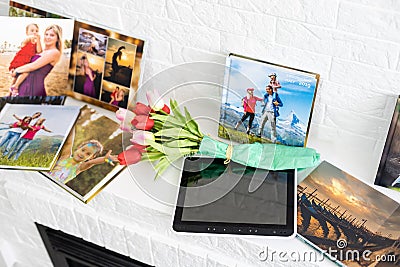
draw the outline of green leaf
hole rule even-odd
[[[199,142],[196,142],[188,140],[172,140],[174,141],[165,142],[162,144],[169,147],[173,147],[177,148],[182,147],[194,147],[199,148]]]
[[[145,161],[155,161],[160,159],[165,156],[163,153],[159,152],[146,152],[148,153],[143,153],[142,156],[142,160]]]
[[[163,158],[156,164],[154,168],[155,168],[157,172],[155,178],[154,177],[155,181],[168,167],[170,165],[169,162],[165,156],[164,158]]]
[[[186,119],[185,118],[181,113],[179,109],[178,104],[175,100],[171,99],[170,102],[171,108],[173,112],[173,116],[184,124],[186,123]]]
[[[193,119],[190,114],[186,107],[184,107],[185,114],[187,122],[186,123],[187,127],[191,133],[192,133],[200,137],[203,137],[203,135],[199,130],[199,128],[197,122],[194,120]]]
[[[170,129],[163,129],[159,131],[154,134],[156,136],[164,136],[176,139],[190,139],[198,141],[201,139],[199,137],[186,130],[182,129],[172,128],[168,128]]]

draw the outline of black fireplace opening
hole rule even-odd
[[[65,233],[61,231],[50,228],[37,223],[35,223],[43,241],[54,266],[57,267],[146,267],[151,266],[141,262],[94,244],[77,237]]]

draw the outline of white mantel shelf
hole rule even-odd
[[[36,172],[9,170],[0,170],[0,201],[1,227],[0,232],[8,241],[14,232],[18,238],[14,243],[0,243],[0,251],[4,260],[9,262],[14,261],[21,264],[9,266],[29,266],[24,262],[25,256],[30,259],[31,266],[52,266],[40,240],[39,234],[35,232],[34,222],[68,233],[127,256],[151,265],[160,266],[284,266],[303,265],[295,262],[259,261],[258,254],[267,246],[271,250],[293,252],[310,251],[314,250],[298,239],[272,239],[260,237],[254,238],[188,235],[177,234],[171,229],[172,208],[162,205],[141,192],[131,177],[130,173],[126,170],[114,180],[88,204],[84,204],[45,177]],[[23,243],[25,247],[24,255],[20,255],[14,250],[19,243]],[[306,263],[310,265],[333,265],[329,260],[317,263]]]

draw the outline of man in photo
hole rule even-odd
[[[278,94],[278,93],[272,91],[274,90],[272,86],[267,84],[266,89],[266,93],[263,100],[264,102],[264,106],[262,111],[261,120],[261,124],[260,131],[258,135],[260,137],[262,137],[264,127],[267,121],[269,121],[271,126],[271,142],[275,143],[276,141],[277,134],[276,129],[276,119],[279,115],[279,107],[283,107],[283,104]]]

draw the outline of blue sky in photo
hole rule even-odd
[[[0,114],[0,122],[5,124],[1,124],[0,128],[8,127],[6,124],[11,123],[15,122],[16,120],[13,116],[13,114],[17,115],[21,119],[25,116],[32,116],[36,112],[42,112],[41,118],[45,118],[46,120],[43,125],[48,129],[53,132],[49,133],[43,130],[39,131],[36,135],[47,135],[45,136],[60,135],[66,137],[67,134],[69,134],[71,127],[74,123],[81,109],[77,106],[67,106],[45,105],[36,105],[14,104],[7,104],[2,110]],[[0,131],[0,135],[3,135],[7,130]]]
[[[241,100],[246,94],[246,89],[251,87],[255,88],[254,95],[262,98],[265,93],[265,88],[271,79],[267,76],[271,73],[277,73],[277,79],[283,88],[278,89],[278,93],[283,103],[283,107],[280,108],[280,114],[282,118],[287,117],[292,110],[296,113],[301,121],[307,123],[308,121],[317,81],[314,74],[310,74],[286,68],[235,56],[231,56],[230,59],[229,77],[227,85],[229,93],[226,102],[241,108]],[[261,112],[261,101],[256,105],[256,112]]]

